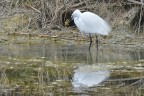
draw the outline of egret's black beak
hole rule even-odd
[[[74,19],[73,16],[71,16],[70,21],[70,22]]]

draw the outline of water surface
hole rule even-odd
[[[41,39],[36,42],[28,42],[20,43],[14,39],[7,43],[0,43],[0,52],[1,80],[1,90],[0,94],[6,96],[11,96],[15,95],[24,96],[38,95],[43,96],[70,96],[68,95],[95,96],[96,93],[99,96],[108,96],[106,95],[115,96],[126,96],[131,96],[130,94],[135,96],[139,95],[142,96],[143,92],[143,88],[144,50],[141,48],[126,48],[129,46],[118,46],[116,47],[111,44],[100,44],[98,52],[96,49],[94,43],[91,50],[92,51],[88,51],[88,42],[80,42],[75,44],[68,41],[56,41],[45,39]]]

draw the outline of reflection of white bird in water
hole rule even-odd
[[[108,69],[103,67],[105,66],[99,65],[82,65],[84,66],[79,66],[74,72],[72,83],[72,84],[75,88],[82,87],[89,87],[96,86],[105,80],[110,76],[110,74],[109,70],[106,70]]]
[[[72,16],[72,20],[73,18],[76,25],[81,32],[82,33],[89,34],[90,40],[89,51],[91,46],[92,40],[92,39],[91,35],[96,34],[96,39],[97,49],[98,47],[98,39],[97,35],[99,34],[100,35],[108,35],[108,34],[111,30],[111,29],[107,22],[102,19],[102,18],[95,14],[91,12],[87,12],[81,13],[80,10],[76,9],[78,10],[76,10],[73,12],[71,18]]]

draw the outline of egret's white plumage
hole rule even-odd
[[[86,12],[82,13],[81,11],[77,9],[78,10],[75,10],[72,14],[72,19],[74,19],[74,22],[80,31],[80,32],[85,34],[89,34],[90,38],[90,43],[89,50],[91,45],[92,40],[91,35],[94,34],[99,35],[97,34],[102,35],[108,35],[108,34],[111,30],[111,29],[108,23],[102,19],[102,18],[95,14],[91,12]],[[97,41],[98,43],[98,38]]]
[[[108,34],[111,30],[111,29],[107,22],[102,19],[102,18],[95,14],[91,12],[87,12],[81,13],[80,10],[76,9],[78,10],[75,10],[72,14],[72,18],[73,18],[76,25],[81,32],[86,33],[97,34],[104,35],[108,35]]]

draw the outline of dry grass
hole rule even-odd
[[[49,28],[53,26],[58,26],[63,27],[62,24],[66,21],[63,21],[63,17],[64,16],[66,16],[67,12],[71,12],[78,8],[79,9],[88,10],[94,12],[99,15],[105,19],[109,22],[110,22],[112,27],[114,28],[120,25],[121,24],[123,24],[125,14],[132,8],[136,6],[137,6],[140,8],[140,12],[138,24],[136,27],[138,32],[140,32],[143,27],[143,21],[142,23],[143,18],[142,17],[144,12],[142,11],[143,7],[139,5],[135,4],[125,0],[120,0],[115,1],[111,0],[107,1],[96,1],[90,0],[92,1],[86,0],[72,0],[74,1],[66,0],[39,0],[25,0],[21,1],[19,0],[15,0],[9,1],[5,0],[0,2],[0,5],[2,5],[0,8],[0,16],[1,14],[0,20],[2,20],[5,18],[10,18],[13,14],[17,14],[22,13],[26,15],[27,15],[28,19],[27,20],[27,24],[26,29],[35,28],[44,28],[48,27]],[[65,18],[70,18],[68,17],[64,17]]]

